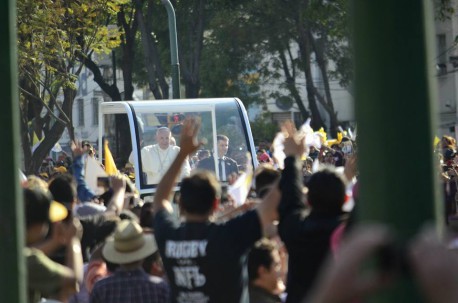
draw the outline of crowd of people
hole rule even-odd
[[[29,302],[89,302],[93,303],[158,302],[194,303],[201,302],[231,303],[246,302],[258,303],[303,302],[313,303],[360,302],[393,283],[401,275],[408,273],[419,285],[423,296],[431,302],[457,302],[458,294],[455,285],[458,280],[458,255],[431,230],[419,231],[419,235],[402,249],[402,266],[388,260],[399,252],[393,248],[393,231],[380,224],[360,225],[352,210],[358,205],[357,159],[355,141],[344,135],[339,141],[317,147],[304,145],[305,138],[288,122],[282,126],[284,160],[280,163],[265,145],[256,150],[259,166],[255,171],[252,191],[241,206],[235,206],[229,197],[223,206],[220,181],[234,182],[239,172],[239,164],[227,156],[229,138],[222,135],[217,136],[217,153],[204,152],[197,137],[200,125],[196,119],[188,118],[183,122],[179,147],[170,143],[170,132],[167,128],[157,129],[157,144],[142,150],[143,169],[148,179],[158,183],[153,202],[132,202],[139,197],[134,185],[125,174],[112,175],[104,193],[98,196],[87,186],[84,176],[84,162],[92,149],[86,142],[73,142],[72,147],[73,160],[66,170],[56,171],[44,181],[44,176],[29,176],[23,181],[26,229],[26,245],[24,252],[28,272],[27,285]],[[446,216],[452,221],[456,211],[457,152],[454,139],[444,136],[438,148],[447,209]],[[182,181],[176,201],[171,200],[177,179]],[[382,266],[366,266],[369,259]],[[158,159],[150,156],[154,150]]]

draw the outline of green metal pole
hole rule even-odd
[[[0,138],[2,138],[2,148],[0,148],[1,169],[0,180],[0,191],[1,195],[0,204],[0,260],[2,260],[2,268],[0,272],[0,293],[4,302],[26,302],[25,281],[25,269],[22,250],[24,245],[24,227],[22,194],[19,183],[19,112],[17,73],[16,28],[16,1],[12,0],[0,1],[0,39],[2,47],[0,47],[0,90],[2,94],[2,109],[0,113],[0,119],[2,127],[0,127]]]
[[[433,101],[435,94],[435,79],[432,70],[434,55],[431,48],[433,24],[431,1],[403,1],[389,0],[379,1],[353,0],[351,8],[354,20],[355,94],[356,115],[358,126],[358,148],[360,175],[360,200],[359,211],[363,220],[384,222],[394,229],[403,244],[414,235],[425,222],[430,221],[436,216],[440,225],[443,212],[437,209],[440,205],[437,185],[435,181],[436,172],[433,159],[433,133],[436,112]],[[409,278],[403,278],[392,290],[387,291],[375,298],[373,302],[421,302],[417,290]]]
[[[173,99],[181,99],[180,90],[180,74],[178,52],[177,33],[176,24],[176,20],[174,8],[169,0],[162,0],[163,5],[165,6],[168,14],[169,31],[170,41],[171,58],[172,68],[172,79],[173,95]]]

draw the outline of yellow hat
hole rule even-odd
[[[54,171],[61,173],[66,173],[67,171],[66,167],[62,166],[58,166],[60,167],[56,167],[55,166]]]
[[[58,222],[63,220],[67,217],[68,213],[68,211],[66,207],[62,204],[58,202],[53,200],[50,205],[49,212],[49,220],[52,222]]]

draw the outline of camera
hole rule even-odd
[[[102,176],[104,177],[97,177],[97,186],[100,187],[107,188],[111,187],[111,185],[110,178],[108,177]]]
[[[345,156],[346,155],[352,155],[353,153],[353,146],[351,142],[352,141],[344,141],[346,142],[342,142],[342,147],[341,149]]]
[[[381,247],[380,247],[376,254],[376,265],[380,271],[389,272],[393,272],[398,273],[404,276],[409,276],[411,272],[409,263],[408,259],[407,250],[405,246],[394,241],[393,241]]]

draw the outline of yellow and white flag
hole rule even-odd
[[[245,203],[251,188],[253,177],[253,168],[251,162],[251,156],[247,153],[247,158],[246,171],[241,173],[237,180],[233,184],[228,187],[228,194],[232,197],[235,202],[235,207],[240,206]]]
[[[34,132],[33,131],[32,144],[32,149],[31,147],[32,153],[38,148],[38,147],[44,139],[44,135],[42,133],[42,137],[40,140],[35,132]]]
[[[103,194],[104,190],[104,189],[100,187],[98,187],[97,180],[98,177],[105,177],[108,175],[107,174],[100,164],[95,158],[88,155],[86,155],[84,161],[85,161],[84,170],[84,175],[87,186],[97,195]]]
[[[104,146],[105,166],[105,170],[108,175],[113,175],[118,173],[112,154],[109,148],[108,142],[106,139],[104,142]]]

